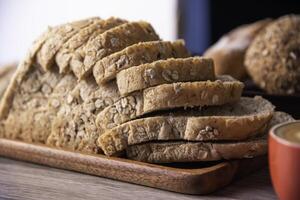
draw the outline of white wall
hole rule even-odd
[[[113,16],[124,18],[130,20],[145,20],[151,23],[161,37],[166,40],[174,40],[176,37],[176,0],[0,0],[0,64],[2,64],[22,59],[33,40],[45,30],[47,26],[55,25],[66,22],[93,16],[99,16],[102,18],[106,18]]]

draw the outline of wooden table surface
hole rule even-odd
[[[74,200],[81,199],[104,200],[108,199],[115,200],[115,199],[122,200],[147,199],[147,200],[160,199],[180,200],[199,199],[254,199],[258,200],[277,199],[270,182],[270,180],[267,169],[263,169],[234,182],[230,185],[209,195],[204,196],[186,195],[164,191],[147,187],[131,184],[94,176],[63,170],[48,167],[29,163],[12,160],[0,157],[0,199],[31,199],[47,199],[51,200],[64,199],[70,199]]]

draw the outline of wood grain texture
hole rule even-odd
[[[217,199],[215,200],[225,199],[262,200],[277,199],[271,185],[267,169],[260,170],[246,177],[237,180],[228,186],[221,189],[209,195],[202,196],[194,195],[187,195],[165,191],[137,185],[89,175],[34,164],[12,160],[0,157],[0,199],[11,199],[34,200],[47,199],[51,200],[64,199],[68,199],[77,200],[81,199],[98,200],[113,200],[117,199],[122,200],[138,200],[142,199],[153,200],[158,199],[181,200],[191,200],[193,199],[204,200]]]
[[[60,168],[72,170],[86,173],[134,183],[162,189],[184,193],[195,194],[201,194],[211,192],[228,184],[235,177],[246,173],[265,164],[265,159],[260,158],[249,160],[249,159],[238,161],[225,162],[206,167],[199,168],[195,167],[183,168],[177,168],[150,164],[127,160],[128,159],[110,158],[101,155],[97,156],[65,151],[57,149],[15,141],[3,139],[0,139],[0,154],[7,157],[39,163]]]

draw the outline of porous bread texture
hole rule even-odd
[[[184,82],[180,82],[169,84],[164,84],[157,86],[148,88],[142,91],[133,93],[116,101],[113,105],[109,106],[99,113],[96,119],[96,123],[99,128],[103,132],[108,129],[110,129],[123,123],[154,111],[165,110],[182,107],[186,108],[191,107],[199,107],[217,105],[224,105],[222,104],[237,102],[240,98],[243,88],[243,84],[240,82],[228,77],[224,76],[215,81]]]
[[[248,73],[256,84],[262,89],[271,94],[296,94],[300,92],[300,19],[300,15],[287,15],[275,20],[259,33],[251,44],[247,51],[245,58],[245,63]]]
[[[82,80],[72,89],[66,97],[65,103],[58,112],[56,117],[52,123],[52,129],[51,133],[47,139],[47,144],[50,145],[76,150],[83,150],[87,152],[100,152],[100,148],[96,144],[96,140],[101,132],[97,128],[95,123],[96,115],[107,106],[110,105],[120,97],[115,83],[111,83],[105,86],[100,87],[93,81]]]
[[[157,163],[182,162],[214,161],[214,160],[250,158],[257,156],[267,154],[267,135],[269,129],[273,126],[277,124],[290,121],[295,121],[292,117],[286,113],[282,112],[275,112],[270,123],[264,134],[258,137],[244,141],[234,142],[188,142],[179,141],[177,142],[163,142],[159,143],[151,142],[130,146],[126,149],[126,153],[128,158],[144,162]]]
[[[141,42],[133,45],[126,48],[121,51],[114,53],[98,61],[93,68],[93,74],[96,80],[99,85],[103,84],[111,80],[115,79],[118,72],[125,69],[147,63],[150,63],[157,60],[162,60],[173,57],[174,58],[181,58],[188,57],[190,54],[186,48],[183,40],[177,40],[173,42],[165,41],[159,41]]]
[[[213,81],[215,80],[214,65],[213,60],[209,58],[199,57],[191,57],[187,58],[172,58],[165,60],[160,60],[150,63],[132,67],[121,71],[117,74],[117,78],[116,80],[120,94],[123,96],[125,96],[133,92],[143,90],[143,89],[167,83],[181,82],[204,81],[208,80]]]
[[[249,98],[243,96],[239,102],[222,106],[208,107],[200,111],[189,111],[171,114],[171,115],[148,117],[130,121],[107,131],[99,137],[98,144],[102,149],[106,155],[114,155],[126,149],[128,146],[156,140],[175,140],[198,141],[235,140],[244,140],[252,137],[264,131],[273,114],[274,106],[269,102],[261,97]]]

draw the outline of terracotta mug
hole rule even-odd
[[[289,122],[277,125],[272,128],[269,133],[269,162],[271,177],[273,185],[278,196],[282,200],[300,200],[300,119],[299,121]]]

